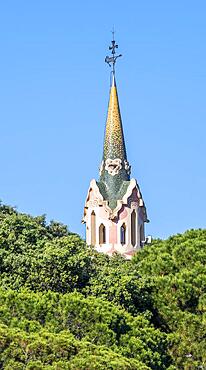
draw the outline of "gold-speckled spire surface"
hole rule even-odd
[[[120,111],[117,90],[115,76],[113,75],[112,85],[111,85],[109,101],[107,119],[106,124],[104,144],[103,159],[105,160],[109,158],[112,159],[118,158],[122,160],[127,160],[126,155],[126,151],[122,124]]]
[[[116,83],[115,78],[115,66],[116,60],[122,55],[115,55],[115,50],[118,46],[113,37],[112,44],[108,49],[111,50],[112,56],[106,56],[105,61],[112,69],[112,83],[110,89],[109,101],[108,108],[105,132],[103,153],[103,157],[100,169],[100,178],[98,184],[101,193],[104,199],[108,201],[109,207],[112,209],[116,208],[117,200],[121,200],[127,189],[130,179],[130,166],[127,160],[126,150],[123,131]]]

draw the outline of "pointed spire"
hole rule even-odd
[[[101,167],[100,172],[100,181],[104,182],[107,188],[108,192],[113,194],[119,190],[121,186],[123,181],[130,181],[130,166],[127,160],[126,150],[122,123],[118,98],[117,88],[114,73],[112,73],[112,84],[110,89],[110,93],[106,125],[105,132],[103,152],[103,158]]]
[[[125,144],[122,124],[120,111],[117,90],[116,83],[114,74],[112,73],[113,77],[110,91],[110,95],[108,109],[106,125],[104,143],[103,160],[109,159],[107,158],[114,159],[118,158],[122,161],[127,161],[126,149]]]
[[[98,184],[101,193],[106,200],[108,200],[110,208],[115,209],[118,199],[122,199],[123,194],[129,183],[130,177],[130,166],[127,160],[126,150],[119,104],[115,75],[115,65],[117,58],[122,55],[115,56],[115,50],[118,46],[113,38],[112,45],[109,49],[113,52],[111,57],[107,56],[105,60],[112,68],[112,82],[110,90],[110,94],[108,108],[105,132],[103,153],[103,157],[100,169],[100,180]]]

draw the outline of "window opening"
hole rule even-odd
[[[106,229],[104,225],[102,223],[99,228],[99,244],[105,244],[106,242]]]
[[[121,226],[120,231],[120,241],[122,245],[126,244],[126,227],[125,223]]]
[[[91,245],[95,245],[96,243],[96,215],[94,211],[92,211],[91,216]]]
[[[133,211],[131,215],[131,243],[133,247],[136,245],[136,214],[134,210]]]

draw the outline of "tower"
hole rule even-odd
[[[118,97],[115,75],[115,68],[116,60],[122,55],[116,55],[116,48],[118,48],[113,37],[112,43],[110,48],[112,55],[105,58],[105,60],[112,68],[111,76],[112,76],[105,132],[102,161],[100,166],[99,181],[91,180],[85,204],[83,221],[86,225],[86,241],[88,245],[93,245],[99,251],[111,255],[116,251],[130,260],[135,251],[143,245],[145,238],[144,222],[148,222],[146,210],[139,186],[137,182],[134,178],[130,179],[131,167],[127,159],[126,149]]]

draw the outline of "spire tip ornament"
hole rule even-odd
[[[117,47],[118,49],[118,44],[116,44],[116,41],[114,39],[114,30],[113,28],[112,35],[113,33],[113,38],[111,42],[111,46],[109,46],[109,50],[110,50],[112,55],[110,56],[106,56],[105,61],[109,66],[109,67],[113,67],[112,68],[113,77],[115,74],[115,67],[116,61],[120,56],[121,58],[122,54],[116,55],[115,56],[116,52]]]

